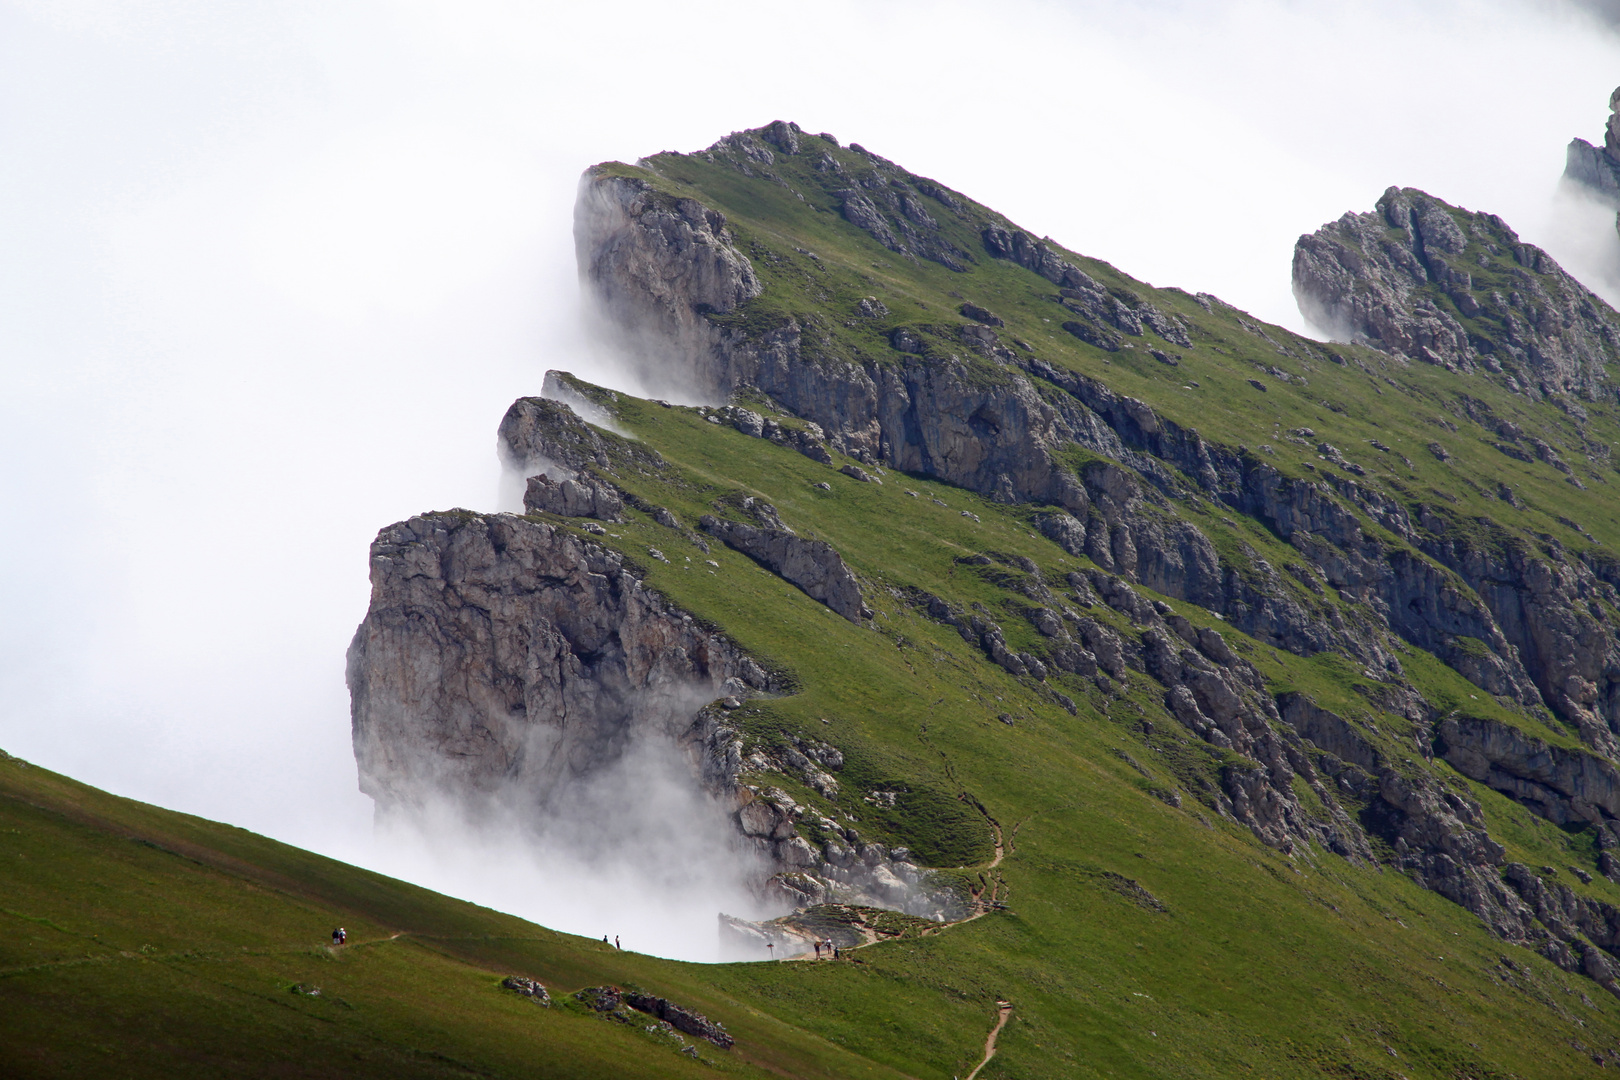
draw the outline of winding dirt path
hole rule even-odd
[[[999,1014],[996,1023],[986,1038],[984,1057],[965,1080],[975,1080],[979,1073],[989,1062],[996,1052],[996,1043],[1013,1010],[1012,1004],[1004,1000],[997,1000]]]

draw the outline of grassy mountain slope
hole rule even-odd
[[[8,1077],[110,1076],[583,1077],[739,1075],[894,1077],[897,1041],[966,1046],[987,1023],[972,1009],[895,1010],[893,1032],[874,1058],[838,1045],[836,1021],[825,1035],[800,1026],[788,1004],[798,965],[761,966],[758,974],[658,960],[566,935],[219,824],[112,796],[11,758],[0,759],[0,1073]],[[576,988],[606,984],[644,987],[723,1022],[739,1042],[729,1053],[697,1040],[698,1061],[636,1026],[605,1022],[566,996]],[[847,966],[836,993],[846,1008],[863,1012],[906,992],[907,974]],[[555,995],[549,1010],[498,987],[501,978],[514,972],[543,980]],[[325,945],[332,925],[349,931],[349,945],[336,951]],[[954,1039],[947,1022],[966,1026]]]
[[[639,444],[659,449],[671,466],[658,478],[619,470],[617,483],[684,520],[750,495],[770,500],[790,526],[832,543],[874,588],[875,628],[855,627],[743,556],[715,543],[707,555],[636,510],[600,538],[643,566],[653,587],[797,678],[799,692],[738,710],[752,745],[780,745],[786,735],[829,740],[846,753],[840,797],[830,801],[786,774],[768,780],[830,816],[848,814],[867,833],[932,854],[988,852],[986,827],[964,811],[979,804],[1011,840],[1012,852],[997,871],[1010,889],[1010,909],[891,949],[924,972],[942,1000],[1013,1000],[1016,1012],[985,1075],[1556,1076],[1598,1071],[1588,1050],[1614,1048],[1620,1025],[1615,999],[1528,951],[1499,942],[1469,913],[1387,870],[1353,865],[1320,851],[1289,860],[1199,803],[1225,761],[1166,718],[1157,685],[1140,676],[1111,696],[1065,676],[1051,680],[1077,700],[1073,716],[1033,680],[1012,677],[904,601],[910,587],[1003,613],[1022,605],[1020,557],[1051,582],[1084,563],[1030,531],[1036,508],[1003,506],[947,485],[890,472],[882,485],[859,482],[790,450],[705,421],[705,410],[666,407],[574,384],[606,407]],[[1299,687],[1382,728],[1395,746],[1406,720],[1372,710],[1348,688],[1355,678],[1335,657],[1296,658],[1247,640],[1189,604],[1176,606],[1197,624],[1217,627],[1280,688]],[[1519,861],[1595,868],[1591,845],[1439,765],[1449,784],[1487,803],[1492,828]],[[961,798],[961,814],[909,813],[905,794],[892,818],[875,812],[864,792],[896,789]],[[1430,694],[1468,700],[1472,687],[1442,665],[1416,665]],[[818,993],[796,984],[793,998],[810,1024]],[[1575,887],[1618,901],[1620,888],[1597,875],[1586,885]],[[1089,613],[1127,630],[1128,622],[1098,606]],[[1180,809],[1166,803],[1166,792],[1183,793]],[[920,1076],[925,1048],[910,1048]],[[988,567],[969,560],[992,551]]]

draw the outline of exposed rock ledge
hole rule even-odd
[[[1513,392],[1529,394],[1573,394],[1591,399],[1608,388],[1606,364],[1620,358],[1620,320],[1612,309],[1567,273],[1545,251],[1524,242],[1499,216],[1462,210],[1418,190],[1391,188],[1384,192],[1372,213],[1349,213],[1297,241],[1293,265],[1293,289],[1301,310],[1312,322],[1342,339],[1366,344],[1405,359],[1423,361],[1460,371],[1486,370]]]
[[[776,518],[775,510],[761,503],[773,523],[757,526],[704,515],[699,521],[702,529],[777,574],[849,621],[859,624],[872,617],[872,611],[862,600],[858,581],[837,551],[825,542],[799,537]]]
[[[1443,719],[1437,727],[1437,744],[1446,760],[1465,775],[1513,797],[1556,824],[1589,823],[1607,828],[1620,817],[1620,774],[1611,762],[1583,751],[1554,746],[1507,725],[1484,719],[1464,717]]]
[[[459,796],[516,785],[542,800],[561,778],[597,770],[615,759],[638,733],[681,737],[699,704],[725,694],[772,688],[768,674],[721,635],[709,632],[647,588],[617,553],[557,527],[512,516],[453,511],[416,517],[383,529],[371,549],[372,601],[349,651],[348,675],[361,788],[384,806],[409,806],[427,791]]]
[[[1582,185],[1615,206],[1620,208],[1620,87],[1611,94],[1610,103],[1611,113],[1607,121],[1603,147],[1598,147],[1580,138],[1573,139],[1568,147],[1565,177]]]

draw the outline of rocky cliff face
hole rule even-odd
[[[1620,359],[1620,317],[1536,246],[1525,244],[1498,216],[1462,211],[1415,189],[1390,188],[1370,214],[1348,214],[1296,243],[1293,271],[1294,293],[1306,318],[1342,340],[1362,342],[1394,355],[1463,371],[1486,370],[1514,392],[1545,395],[1572,394],[1589,399],[1612,392],[1605,365]]]
[[[716,383],[694,383],[690,370],[666,371],[658,356],[673,341],[683,350],[701,349],[709,336],[704,314],[730,312],[760,293],[761,287],[749,260],[733,247],[723,214],[692,199],[670,198],[634,177],[613,176],[582,183],[576,204],[574,232],[582,274],[589,273],[592,287],[587,294],[599,307],[602,329],[637,361],[642,381],[664,393],[722,399],[726,391]]]
[[[1611,114],[1607,121],[1603,145],[1599,148],[1578,137],[1573,139],[1568,147],[1565,177],[1620,208],[1620,87],[1610,97]]]
[[[430,795],[500,794],[517,791],[538,807],[570,778],[601,770],[639,736],[681,739],[699,705],[718,696],[771,689],[771,678],[756,663],[650,591],[617,553],[563,529],[514,516],[451,512],[410,519],[380,532],[371,554],[373,593],[370,609],[349,650],[348,676],[362,789],[384,808],[408,809]]]

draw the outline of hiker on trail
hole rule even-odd
[[[819,939],[814,942],[815,954],[818,961],[821,957],[822,943]]]
[[[836,960],[840,958],[840,951],[839,947],[835,945],[833,948],[833,958]]]
[[[335,928],[332,932],[332,942],[334,947],[340,945],[342,932],[340,928]]]
[[[616,949],[622,950],[622,946],[620,943],[620,939],[618,935],[614,935],[614,944]]]
[[[340,927],[338,931],[340,945],[346,945],[346,929]]]
[[[604,934],[602,940],[604,944],[608,943],[608,936]]]

